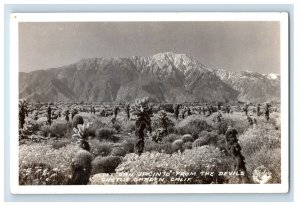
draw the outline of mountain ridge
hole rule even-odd
[[[242,81],[237,79],[242,77],[214,69],[210,69],[190,56],[185,54],[178,54],[171,52],[165,52],[149,56],[115,57],[85,58],[75,63],[56,68],[52,68],[44,70],[39,70],[27,73],[20,72],[19,79],[20,86],[19,93],[20,98],[26,98],[33,101],[51,102],[56,101],[76,102],[85,101],[100,102],[127,101],[131,102],[138,98],[145,96],[151,97],[158,102],[173,102],[200,101],[204,102],[215,101],[235,101],[239,99],[259,101],[278,99],[278,97],[262,94],[263,97],[254,97],[252,100],[251,95],[242,94],[247,90],[241,90],[237,87],[238,83],[234,83],[229,78],[225,78],[223,74],[234,76],[235,81]],[[265,79],[263,80],[273,81],[262,75]],[[243,83],[244,86],[250,87],[249,84]],[[273,84],[273,88],[277,88]]]

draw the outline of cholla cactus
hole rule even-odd
[[[242,183],[249,183],[249,181],[245,163],[245,159],[241,152],[242,149],[238,142],[237,134],[237,130],[231,127],[227,130],[225,137],[226,141],[226,145],[228,153],[229,153],[233,160],[232,169],[237,172],[244,172],[245,174],[246,175],[242,178],[243,177],[239,177],[239,180],[244,182]]]
[[[135,124],[136,128],[135,134],[137,138],[135,149],[136,153],[140,155],[143,151],[144,147],[144,130],[147,128],[150,133],[152,132],[151,125],[151,118],[153,114],[152,109],[153,108],[149,107],[149,98],[146,97],[146,98],[136,100],[134,104],[135,105],[132,105],[133,114],[137,116],[137,119]]]
[[[76,139],[79,146],[80,147],[85,150],[90,151],[90,146],[87,140],[89,135],[88,133],[89,123],[85,124],[81,124],[77,125],[77,128],[73,128],[74,134],[73,133],[72,138]]]
[[[73,121],[74,116],[77,114],[78,114],[78,109],[76,108],[72,108],[71,111],[71,117]]]
[[[65,120],[68,121],[69,121],[69,117],[70,113],[69,109],[65,109],[63,112],[64,117],[65,115]]]
[[[163,135],[168,135],[168,127],[173,124],[171,120],[168,118],[167,113],[163,110],[162,110],[158,112],[158,119],[160,127],[163,129]]]
[[[124,108],[127,116],[128,121],[130,118],[130,104],[128,103],[126,103]]]
[[[51,124],[52,120],[51,122],[52,118],[52,109],[49,103],[47,110],[47,120],[49,125],[51,125]]]
[[[25,122],[25,118],[28,108],[28,102],[24,99],[20,99],[19,102],[19,127],[22,128],[23,128]]]

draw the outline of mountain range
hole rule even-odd
[[[236,72],[232,72],[221,69],[212,69],[200,63],[190,56],[185,54],[176,54],[172,52],[166,52],[146,57],[141,57],[135,56],[124,58],[93,58],[83,59],[76,63],[56,68],[52,68],[44,70],[38,70],[27,73],[23,72],[19,72],[19,97],[28,99],[29,101],[52,102],[58,101],[69,102],[102,102],[125,101],[133,102],[137,98],[146,96],[150,97],[157,102],[168,102],[172,103],[181,102],[191,102],[198,101],[202,102],[219,101],[225,101],[262,102],[274,100],[280,102],[280,76],[276,74],[262,74],[246,71]]]

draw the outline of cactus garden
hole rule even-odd
[[[19,103],[19,185],[73,185],[136,184],[255,184],[259,182],[252,176],[261,168],[267,170],[270,177],[263,183],[272,184],[281,182],[280,168],[281,160],[280,105],[273,102],[264,105],[248,104],[242,104],[238,102],[218,102],[214,103],[188,102],[180,104],[170,104],[156,103],[146,96],[131,102],[98,103],[94,102],[84,103],[73,103],[51,102],[41,103],[31,102],[21,99]]]

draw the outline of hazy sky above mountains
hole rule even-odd
[[[53,68],[78,62],[81,58],[104,57],[150,56],[158,53],[172,51],[175,53],[184,53],[190,55],[203,64],[212,68],[218,68],[232,71],[249,70],[261,73],[279,73],[280,69],[280,27],[279,22],[158,22],[152,22],[144,23],[131,22],[121,23],[116,22],[112,23],[20,23],[19,30],[19,45],[20,71],[27,72],[41,69]]]

